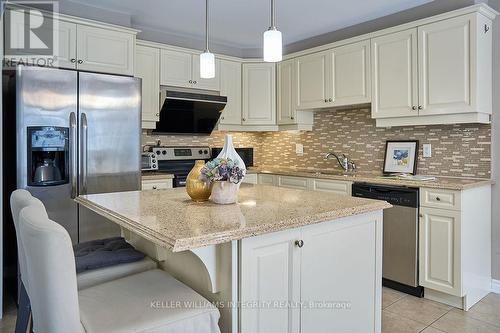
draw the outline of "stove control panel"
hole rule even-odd
[[[211,151],[209,147],[163,147],[152,147],[151,152],[156,156],[157,160],[187,160],[210,159],[211,157]]]

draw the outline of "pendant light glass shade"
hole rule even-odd
[[[264,32],[263,41],[263,47],[264,51],[263,58],[265,62],[278,62],[282,60],[282,36],[281,32],[275,29],[270,29]]]
[[[208,51],[206,51],[200,55],[200,77],[203,78],[209,79],[215,77],[215,59],[214,54]]]
[[[214,54],[209,51],[209,11],[208,0],[206,0],[206,40],[206,44],[205,51],[200,56],[200,78],[210,79],[215,77],[215,59]]]
[[[282,60],[282,35],[280,31],[276,29],[275,22],[275,0],[271,0],[271,24],[268,30],[264,32],[263,39],[263,58],[265,62],[278,62]]]

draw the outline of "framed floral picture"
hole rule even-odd
[[[386,149],[384,163],[384,168],[383,170],[384,174],[398,173],[402,173],[415,175],[417,167],[417,157],[419,144],[418,140],[409,140],[405,141],[386,141]]]

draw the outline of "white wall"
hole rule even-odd
[[[494,22],[493,29],[493,44],[494,49],[493,62],[493,111],[492,134],[492,177],[497,183],[493,186],[492,203],[492,275],[495,280],[500,280],[500,17],[497,17]],[[500,0],[489,0],[488,5],[500,12]]]

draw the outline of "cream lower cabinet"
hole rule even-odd
[[[159,121],[160,104],[159,99],[159,92],[160,82],[159,78],[160,58],[160,49],[148,46],[136,45],[135,66],[135,77],[138,77],[142,79],[142,129],[156,129],[156,122]]]
[[[173,188],[173,183],[172,179],[165,179],[153,180],[147,179],[149,180],[142,180],[141,184],[142,188],[142,190],[154,190],[169,189]]]
[[[420,188],[419,256],[419,284],[425,288],[425,297],[467,310],[490,292],[491,283],[491,185],[484,186],[458,191],[427,188]]]
[[[381,310],[381,229],[382,212],[366,214],[245,239],[241,240],[241,303],[248,306],[241,309],[241,333],[298,333],[357,332],[361,333],[380,332],[381,328],[380,314]]]
[[[258,175],[258,184],[269,185],[297,189],[318,191],[329,192],[349,196],[352,194],[352,182],[347,181],[312,178],[292,176],[276,175],[264,173]]]

